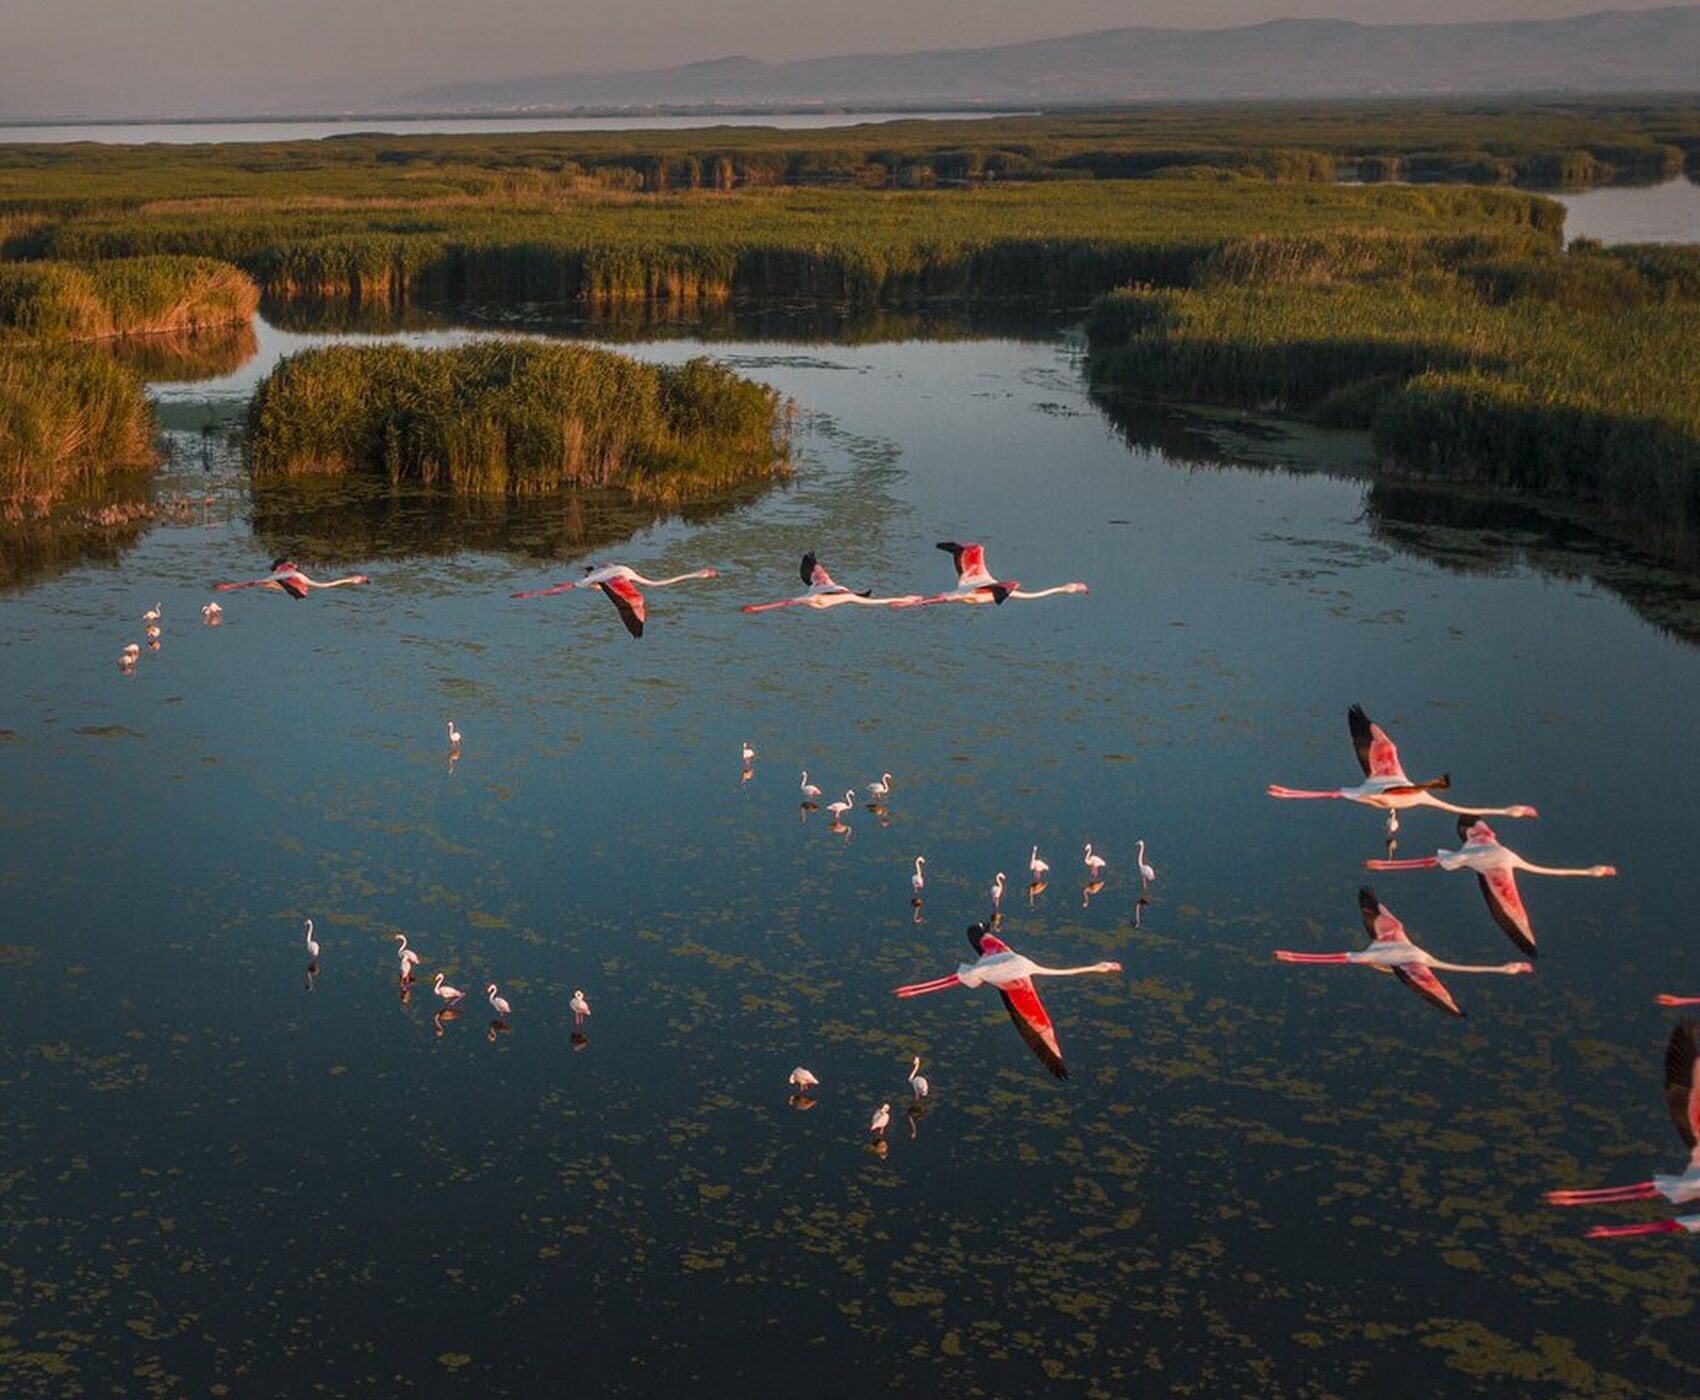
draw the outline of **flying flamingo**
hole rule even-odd
[[[854,807],[854,789],[846,791],[844,801],[827,804],[827,810],[833,814],[835,823],[842,823],[843,814]]]
[[[1017,953],[980,923],[968,929],[968,940],[978,955],[977,962],[960,964],[956,972],[937,979],[895,988],[895,995],[906,998],[941,991],[954,986],[975,987],[987,984],[996,987],[1019,1034],[1044,1065],[1058,1078],[1069,1077],[1051,1020],[1036,992],[1032,979],[1041,976],[1067,976],[1122,972],[1120,962],[1104,962],[1069,968],[1047,968]]]
[[[879,781],[870,781],[867,785],[867,791],[877,802],[889,795],[892,775],[887,771]]]
[[[284,556],[272,561],[270,575],[264,578],[238,582],[217,583],[213,586],[220,591],[232,591],[256,587],[285,591],[293,598],[299,600],[307,598],[310,590],[334,588],[347,585],[358,585],[370,583],[370,577],[361,573],[326,582],[315,581],[301,572],[297,565]]]
[[[939,542],[936,547],[951,553],[958,575],[957,588],[926,597],[893,600],[891,606],[900,608],[950,602],[1002,604],[1020,585],[1014,580],[997,580],[986,566],[983,546],[972,543]]]
[[[1037,846],[1033,845],[1029,863],[1030,879],[1030,884],[1039,885],[1044,883],[1044,878],[1050,869],[1048,864],[1039,858]]]
[[[799,571],[807,590],[797,597],[759,604],[745,605],[740,610],[746,613],[758,613],[798,606],[821,610],[847,604],[870,606],[912,605],[920,601],[919,595],[905,595],[898,597],[873,597],[871,590],[857,592],[834,582],[812,551],[803,555]]]
[[[162,604],[156,602],[153,608],[145,612],[141,616],[141,620],[147,623],[156,623],[160,621],[162,616]]]
[[[1374,940],[1368,949],[1336,953],[1301,953],[1277,950],[1274,957],[1284,962],[1307,964],[1363,964],[1383,972],[1391,972],[1430,1003],[1457,1017],[1465,1015],[1434,973],[1438,971],[1511,975],[1531,974],[1535,970],[1530,962],[1515,962],[1492,966],[1455,964],[1438,960],[1411,942],[1401,922],[1379,901],[1373,888],[1365,886],[1358,893],[1363,923]]]
[[[627,566],[616,564],[584,565],[584,578],[546,588],[511,594],[514,599],[527,599],[552,595],[585,587],[597,587],[612,582],[642,585],[646,587],[665,587],[696,579],[712,579],[720,576],[718,570],[706,568],[663,579],[647,578]]]
[[[822,790],[817,786],[808,782],[808,771],[802,769],[799,790],[804,801],[810,802],[822,795]]]
[[[926,858],[922,856],[916,856],[914,863],[914,871],[911,877],[911,882],[914,904],[919,906],[925,885],[925,880],[922,868]]]
[[[306,948],[310,955],[310,959],[316,961],[320,953],[320,946],[313,937],[314,927],[313,922],[310,918],[305,921],[304,937]]]
[[[820,1082],[816,1076],[806,1068],[799,1066],[792,1071],[788,1078],[788,1083],[793,1086],[801,1094],[805,1095],[811,1090],[818,1086]]]
[[[465,992],[450,985],[445,985],[445,973],[439,972],[434,976],[433,993],[442,999],[446,1007],[452,1007],[465,998]]]
[[[575,1015],[575,1026],[582,1026],[584,1019],[591,1015],[591,1009],[583,991],[576,988],[568,1005]]]
[[[1086,843],[1083,856],[1083,861],[1088,873],[1089,880],[1094,883],[1100,883],[1103,870],[1108,862],[1102,857],[1094,854],[1092,843]]]
[[[921,1061],[919,1056],[915,1056],[913,1062],[908,1081],[916,1101],[924,1099],[930,1094],[930,1088],[928,1081],[920,1072]]]
[[[420,962],[419,955],[408,947],[407,935],[401,933],[391,935],[391,939],[398,942],[398,957],[401,981],[405,984],[413,980],[413,967]]]
[[[1536,939],[1516,883],[1517,870],[1540,875],[1602,878],[1618,874],[1612,865],[1595,865],[1585,868],[1551,868],[1531,863],[1500,843],[1492,829],[1484,820],[1467,816],[1458,818],[1457,827],[1463,845],[1456,851],[1441,849],[1432,857],[1398,860],[1366,860],[1366,867],[1373,870],[1407,870],[1437,868],[1448,871],[1466,869],[1475,871],[1491,916],[1517,947],[1532,957],[1536,952]]]
[[[1500,815],[1518,818],[1538,816],[1535,807],[1523,805],[1495,808],[1457,806],[1435,796],[1435,792],[1451,788],[1450,775],[1415,783],[1405,775],[1395,746],[1378,724],[1373,723],[1360,705],[1354,704],[1347,713],[1354,746],[1366,780],[1359,785],[1327,791],[1301,790],[1272,784],[1267,787],[1268,796],[1287,799],[1344,799],[1368,805],[1388,812],[1388,833],[1398,830],[1397,811],[1424,805],[1463,815]]]
[[[1675,1175],[1656,1174],[1648,1180],[1626,1185],[1585,1190],[1558,1190],[1546,1192],[1546,1201],[1559,1206],[1604,1205],[1661,1197],[1676,1205],[1700,1199],[1700,1081],[1695,1072],[1700,1050],[1695,1023],[1685,1019],[1672,1028],[1665,1054],[1665,1099],[1670,1116],[1690,1156],[1684,1171]],[[1700,1229],[1700,1215],[1626,1226],[1596,1227],[1588,1231],[1589,1238],[1613,1237]]]
[[[1142,884],[1142,891],[1157,879],[1157,872],[1147,861],[1145,855],[1146,846],[1143,839],[1138,839],[1137,844],[1137,851],[1136,858]]]
[[[496,983],[492,982],[487,985],[487,997],[491,1006],[503,1023],[511,1012],[511,1006],[509,1002],[498,994],[498,988]]]
[[[890,1120],[890,1108],[889,1103],[883,1103],[872,1115],[869,1125],[870,1132],[882,1138]]]
[[[451,718],[447,722],[447,737],[451,748],[458,749],[462,741],[462,735],[455,727],[453,722]]]

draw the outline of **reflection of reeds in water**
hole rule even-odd
[[[252,322],[198,330],[125,337],[98,342],[100,346],[148,382],[186,382],[228,375],[258,354],[258,341]]]
[[[73,503],[40,517],[0,521],[0,589],[35,582],[92,560],[116,561],[154,519],[146,476],[140,472],[107,477],[103,483],[101,503],[78,506]]]

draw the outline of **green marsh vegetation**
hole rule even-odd
[[[1700,384],[1694,348],[1700,341],[1700,247],[1581,249],[1543,254],[1439,257],[1406,239],[1375,237],[1334,247],[1303,239],[1266,239],[1202,265],[1197,286],[1185,289],[1128,288],[1099,300],[1088,321],[1094,382],[1147,395],[1281,409],[1329,426],[1369,428],[1381,463],[1404,474],[1559,495],[1599,504],[1608,516],[1634,524],[1642,543],[1661,556],[1690,554],[1700,526]]]
[[[639,500],[673,501],[786,470],[787,431],[778,394],[704,358],[670,368],[576,345],[491,341],[451,349],[415,350],[397,346],[336,346],[304,352],[282,362],[257,390],[250,409],[249,457],[257,475],[265,476],[363,471],[382,473],[393,483],[410,482],[471,494],[552,492],[564,486],[620,487]]]
[[[0,515],[11,518],[42,511],[59,498],[92,491],[114,473],[153,465],[153,418],[135,372],[107,355],[64,346],[11,350],[0,344]]]

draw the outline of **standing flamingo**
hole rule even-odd
[[[1039,858],[1037,846],[1033,845],[1029,862],[1030,884],[1037,885],[1043,884],[1050,869],[1049,864]]]
[[[511,1012],[511,1005],[507,1000],[498,994],[498,987],[496,983],[492,982],[487,985],[487,996],[489,1003],[500,1019],[504,1022]]]
[[[880,780],[867,783],[867,790],[870,796],[877,802],[888,796],[890,792],[892,775],[886,771]]]
[[[272,561],[270,575],[264,578],[238,582],[218,583],[213,586],[220,591],[232,591],[256,587],[284,591],[297,600],[306,599],[311,589],[325,589],[370,583],[370,577],[361,573],[326,582],[315,581],[301,572],[297,565],[283,556]]]
[[[216,626],[221,622],[223,610],[222,606],[216,602],[209,602],[202,607],[201,612],[204,623],[210,626]]]
[[[846,791],[844,800],[827,805],[827,810],[833,814],[834,822],[841,824],[844,813],[852,809],[854,805],[854,789]]]
[[[742,761],[747,768],[753,761],[757,755],[756,751],[746,740],[742,744]]]
[[[1069,1077],[1052,1023],[1036,992],[1032,979],[1041,976],[1069,976],[1122,972],[1120,962],[1105,962],[1069,968],[1047,968],[1017,953],[980,923],[968,929],[968,940],[978,955],[976,962],[960,964],[956,972],[934,980],[897,987],[894,994],[906,998],[940,991],[959,985],[970,988],[989,984],[998,990],[1014,1025],[1026,1044],[1057,1078]]]
[[[397,952],[400,970],[400,979],[404,984],[413,981],[413,969],[420,961],[419,955],[408,947],[408,942],[406,934],[398,933],[390,936],[392,940],[397,941],[399,946]]]
[[[307,918],[305,922],[304,936],[306,948],[310,955],[310,959],[316,962],[320,954],[320,946],[314,938],[314,926],[312,918]]]
[[[456,728],[451,718],[447,722],[447,737],[451,748],[456,750],[460,747],[463,736]]]
[[[1364,964],[1382,972],[1391,972],[1430,1003],[1461,1019],[1465,1014],[1433,972],[1437,971],[1513,975],[1531,974],[1535,970],[1530,962],[1515,962],[1492,966],[1455,964],[1438,960],[1411,942],[1401,922],[1379,901],[1373,888],[1365,886],[1359,892],[1360,910],[1366,929],[1374,940],[1368,949],[1336,953],[1301,953],[1278,950],[1274,955],[1280,961],[1304,964]]]
[[[130,643],[120,652],[119,665],[120,669],[127,671],[133,670],[139,658],[141,649],[139,644]]]
[[[162,615],[162,604],[156,602],[153,608],[145,612],[141,616],[141,620],[150,624],[160,622]]]
[[[1685,1019],[1673,1027],[1666,1047],[1664,1081],[1666,1106],[1678,1133],[1691,1155],[1683,1172],[1675,1175],[1656,1174],[1648,1180],[1621,1186],[1579,1190],[1558,1190],[1546,1192],[1546,1201],[1559,1206],[1604,1205],[1661,1197],[1676,1205],[1700,1199],[1700,1078],[1696,1074],[1696,1062],[1700,1055],[1695,1022]],[[1595,1227],[1587,1232],[1590,1238],[1617,1237],[1652,1233],[1700,1230],[1700,1215],[1626,1226]]]
[[[1083,856],[1083,861],[1087,871],[1089,881],[1093,883],[1101,883],[1101,875],[1108,862],[1102,857],[1095,854],[1091,843],[1086,843]]]
[[[875,1135],[882,1138],[890,1120],[890,1108],[889,1103],[884,1103],[873,1113],[869,1125],[869,1131]]]
[[[990,891],[993,909],[995,919],[1001,907],[1001,901],[1005,888],[1006,878],[1004,872],[999,871],[996,876]]]
[[[1368,805],[1388,812],[1388,833],[1398,830],[1397,811],[1422,805],[1457,814],[1474,815],[1500,815],[1518,818],[1538,816],[1535,807],[1524,805],[1494,808],[1457,806],[1434,796],[1435,792],[1451,788],[1449,774],[1416,783],[1405,775],[1395,746],[1378,724],[1374,724],[1360,705],[1353,704],[1348,713],[1350,732],[1365,779],[1360,785],[1325,791],[1294,789],[1272,784],[1267,787],[1268,796],[1286,799],[1344,799]]]
[[[810,802],[822,795],[822,790],[817,786],[809,782],[807,770],[802,770],[799,791],[805,803]]]
[[[1157,877],[1157,872],[1147,861],[1145,856],[1146,844],[1142,838],[1136,842],[1137,847],[1136,860],[1142,883],[1142,893]]]
[[[1475,872],[1491,916],[1516,946],[1532,957],[1536,952],[1536,939],[1514,877],[1517,871],[1552,876],[1604,878],[1618,874],[1613,865],[1595,865],[1585,868],[1554,868],[1533,864],[1500,843],[1491,827],[1478,817],[1465,816],[1458,818],[1457,829],[1464,844],[1456,851],[1441,849],[1434,856],[1400,860],[1367,860],[1366,868],[1383,871],[1437,868],[1448,871],[1467,869]]]
[[[799,1066],[791,1072],[787,1082],[801,1094],[806,1095],[811,1090],[818,1086],[820,1082],[816,1076],[806,1068]]]
[[[922,867],[924,866],[926,858],[922,856],[917,856],[914,861],[914,871],[911,877],[912,901],[917,907],[921,902],[922,895],[925,885],[925,880]]]
[[[591,1015],[591,1009],[587,999],[582,989],[575,989],[569,1003],[569,1008],[573,1011],[575,1018],[575,1026],[581,1026],[584,1020]]]
[[[462,1000],[466,994],[461,990],[445,983],[445,973],[439,972],[434,976],[433,987],[433,993],[442,999],[446,1007],[452,1007]]]
[[[807,591],[795,597],[761,604],[744,605],[740,611],[753,614],[791,607],[804,607],[821,610],[843,605],[883,606],[912,605],[920,601],[919,595],[905,595],[897,597],[874,597],[871,590],[857,592],[834,582],[811,550],[802,557],[799,571]]]
[[[927,1079],[920,1073],[921,1057],[915,1056],[908,1079],[915,1100],[919,1101],[926,1098],[930,1092],[930,1086]]]

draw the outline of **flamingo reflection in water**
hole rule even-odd
[[[1684,1170],[1676,1175],[1657,1174],[1644,1181],[1613,1187],[1577,1190],[1556,1190],[1546,1193],[1547,1202],[1561,1206],[1605,1205],[1661,1198],[1678,1205],[1700,1199],[1700,1079],[1695,1072],[1700,1053],[1695,1022],[1685,1019],[1673,1027],[1666,1046],[1664,1077],[1665,1100],[1670,1117],[1690,1155]],[[1625,1226],[1596,1226],[1587,1232],[1589,1239],[1700,1230],[1700,1214]]]
[[[1496,923],[1519,949],[1532,956],[1536,953],[1536,939],[1515,878],[1517,871],[1547,876],[1604,878],[1617,875],[1616,867],[1600,864],[1584,868],[1555,868],[1533,864],[1500,843],[1489,824],[1477,816],[1460,816],[1456,826],[1463,844],[1458,851],[1439,849],[1434,856],[1399,860],[1366,860],[1366,869],[1390,871],[1436,868],[1447,871],[1474,870],[1488,908]]]
[[[1068,1077],[1053,1024],[1036,991],[1033,978],[1048,976],[1061,977],[1122,972],[1122,964],[1110,961],[1068,968],[1047,968],[1017,953],[980,923],[967,929],[968,940],[978,956],[976,962],[961,964],[955,972],[938,979],[896,987],[895,995],[905,998],[937,992],[956,986],[975,987],[986,984],[996,988],[1018,1033],[1041,1062],[1058,1078]]]
[[[1436,970],[1460,973],[1514,975],[1533,974],[1532,963],[1514,962],[1497,965],[1465,965],[1441,961],[1411,942],[1402,924],[1378,899],[1373,888],[1365,886],[1359,892],[1360,912],[1366,928],[1374,941],[1368,949],[1333,953],[1303,953],[1278,950],[1274,956],[1280,961],[1301,964],[1360,964],[1394,974],[1431,1004],[1461,1019],[1465,1014],[1435,974]]]

